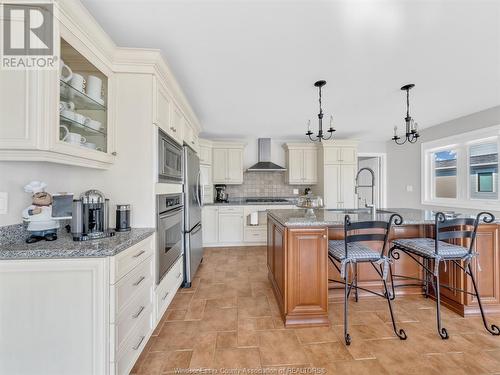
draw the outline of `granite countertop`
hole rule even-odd
[[[223,202],[205,203],[204,206],[228,206],[235,205],[237,206],[244,205],[294,205],[297,200],[297,197],[239,197],[237,198],[232,198],[227,202]],[[259,199],[270,199],[274,198],[279,199],[287,199],[287,202],[247,202],[246,200],[252,198]]]
[[[276,209],[269,211],[269,214],[281,224],[288,227],[325,226],[344,226],[344,216],[348,213],[352,221],[368,221],[373,220],[373,216],[369,210],[338,210],[318,209],[314,210],[314,216],[310,215],[305,209]],[[435,211],[419,209],[399,208],[378,209],[376,220],[387,221],[393,213],[397,213],[403,217],[403,225],[433,224]],[[473,217],[473,216],[456,213],[456,217]]]
[[[75,258],[104,257],[113,256],[150,236],[155,232],[155,228],[134,228],[128,232],[118,232],[112,237],[94,240],[78,242],[73,240],[70,234],[60,231],[57,240],[49,242],[43,240],[33,244],[27,244],[25,241],[25,236],[17,236],[15,240],[0,244],[0,260],[19,259],[38,259],[61,258]]]

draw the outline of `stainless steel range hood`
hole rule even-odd
[[[286,169],[272,162],[271,161],[271,138],[258,138],[258,158],[259,162],[255,164],[251,167],[247,169],[247,171],[254,172],[282,172],[286,171]]]

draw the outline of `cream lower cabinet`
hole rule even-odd
[[[238,243],[243,242],[243,207],[239,206],[234,207],[220,207],[218,214],[218,242],[223,244]]]
[[[174,295],[182,280],[182,258],[177,262],[155,290],[155,236],[153,235],[112,257],[93,258],[12,260],[0,260],[0,304],[1,308],[0,331],[0,374],[84,374],[128,374],[145,346],[152,332]]]
[[[204,206],[202,209],[202,237],[204,245],[213,245],[218,243],[218,217],[219,211],[218,206]]]
[[[318,179],[317,173],[318,163],[318,154],[316,146],[317,145],[301,143],[289,143],[284,145],[286,152],[287,170],[286,175],[288,183],[294,185],[304,185],[309,184],[313,185],[317,183]]]
[[[244,145],[239,143],[214,143],[212,154],[212,176],[214,184],[243,184],[243,155]]]

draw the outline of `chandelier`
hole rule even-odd
[[[401,145],[405,144],[407,141],[411,143],[415,143],[418,139],[420,135],[419,136],[418,129],[418,125],[412,118],[409,113],[409,91],[416,85],[412,84],[408,84],[400,88],[401,90],[406,91],[407,101],[407,111],[405,119],[405,123],[406,131],[404,140],[401,140],[401,138],[397,133],[397,126],[394,127],[394,135],[392,139],[396,144]]]
[[[319,123],[319,127],[318,132],[316,136],[312,137],[313,133],[311,130],[311,122],[309,119],[307,125],[308,129],[306,134],[310,139],[312,141],[317,141],[321,142],[323,140],[328,140],[332,138],[335,131],[333,127],[333,116],[330,116],[330,128],[326,131],[331,134],[326,138],[323,133],[322,121],[323,117],[322,104],[322,87],[327,84],[325,80],[321,80],[314,83],[314,86],[319,88],[319,111],[318,115]]]

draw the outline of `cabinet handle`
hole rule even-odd
[[[142,336],[139,341],[138,344],[132,347],[133,350],[138,350],[138,349],[141,345],[145,338],[145,336]]]
[[[111,153],[113,156],[117,156],[117,152],[115,151]]]
[[[170,293],[170,292],[167,291],[163,297],[162,296],[162,301],[164,301]]]
[[[133,282],[133,286],[137,286],[145,280],[145,276],[141,276],[134,284]]]
[[[145,308],[145,306],[140,306],[139,310],[134,314],[132,316],[133,319],[135,319],[139,317]]]
[[[182,273],[180,273],[175,277],[178,279],[181,277]]]
[[[176,132],[176,128],[171,126],[170,129],[174,132]]]
[[[141,250],[141,251],[134,255],[133,254],[133,258],[137,258],[146,252],[143,250]]]
[[[326,239],[328,237],[325,235],[323,235],[323,238]]]

